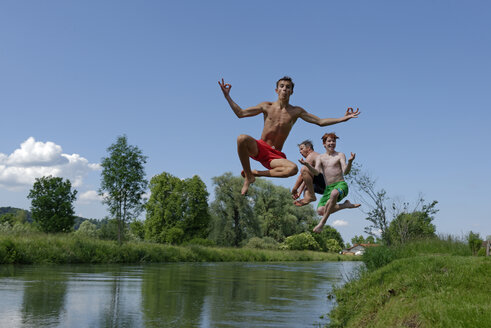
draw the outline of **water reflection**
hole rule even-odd
[[[339,285],[361,263],[355,262],[296,262],[292,263],[170,263],[154,265],[132,266],[112,265],[100,266],[0,266],[0,327],[169,327],[311,327],[329,322],[327,318],[321,319],[334,305],[326,296],[335,285]]]

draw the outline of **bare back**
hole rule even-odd
[[[304,110],[300,107],[288,104],[285,108],[281,108],[279,102],[266,102],[261,104],[263,108],[264,122],[263,130],[260,138],[265,141],[276,149],[281,150],[293,126]]]
[[[328,185],[344,180],[343,170],[346,165],[346,158],[344,154],[339,152],[335,152],[332,154],[325,153],[318,156],[316,161],[317,163],[317,167],[319,167],[324,176],[325,181],[327,186]]]

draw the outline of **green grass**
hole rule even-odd
[[[427,254],[440,254],[464,256],[471,256],[471,251],[467,244],[451,237],[445,237],[443,238],[434,238],[414,241],[408,244],[397,246],[388,247],[386,246],[368,248],[363,256],[363,260],[368,270],[371,271],[381,267],[397,259],[412,257]]]
[[[77,236],[72,234],[63,234],[57,235],[41,234],[17,235],[0,235],[0,264],[55,264],[78,263],[148,263],[171,262],[211,262],[234,261],[330,261],[353,260],[353,257],[339,255],[334,253],[307,251],[290,251],[262,250],[246,248],[230,248],[210,247],[194,245],[184,246],[176,246],[142,242],[128,242],[120,246],[115,242]]]
[[[488,327],[491,320],[491,303],[489,299],[491,292],[491,258],[466,256],[470,252],[456,241],[448,240],[441,241],[431,240],[418,242],[384,251],[382,247],[371,255],[370,262],[375,264],[374,258],[392,258],[388,264],[362,272],[359,277],[335,292],[338,305],[330,314],[331,327]]]

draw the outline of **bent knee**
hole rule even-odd
[[[288,176],[292,176],[297,174],[298,172],[298,168],[293,162],[292,165],[288,165],[286,168],[286,172]]]
[[[241,144],[249,142],[252,140],[254,140],[251,136],[244,134],[242,134],[237,137],[237,144]]]
[[[317,214],[322,216],[323,214],[324,216],[324,211],[325,207],[323,206],[318,208],[317,209]]]
[[[310,174],[309,171],[309,170],[306,166],[302,166],[300,170],[300,172],[302,175],[309,174]]]
[[[331,192],[330,197],[330,199],[337,200],[338,197],[340,193],[339,192],[337,189],[335,189]]]

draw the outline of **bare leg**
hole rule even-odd
[[[306,188],[304,194],[304,198],[294,202],[295,206],[302,206],[307,205],[307,204],[316,200],[313,183],[313,177],[310,173],[307,167],[303,166],[301,169],[301,174]]]
[[[331,205],[335,202],[331,202],[333,193],[331,193],[331,197],[326,205],[327,206],[319,207],[318,209],[318,213],[323,216],[322,220],[319,223],[313,230],[314,232],[319,233],[322,231],[325,224],[327,220],[330,215],[331,214],[343,209],[352,208],[357,208],[361,206],[361,204],[353,204],[348,200],[341,204],[334,204],[334,206]],[[336,198],[334,199],[337,199],[337,195]]]
[[[337,199],[339,195],[339,191],[335,188],[331,193],[328,201],[325,207],[324,213],[323,217],[319,223],[313,230],[313,232],[318,233],[322,231],[325,224],[329,216],[333,211],[334,208],[336,204]]]
[[[256,156],[258,152],[257,144],[255,139],[247,135],[240,135],[237,140],[237,149],[240,160],[243,168],[245,180],[241,192],[242,196],[246,194],[250,185],[255,181],[255,177],[251,170],[249,156]]]
[[[301,186],[303,182],[302,174],[299,174],[297,179],[292,189],[292,197],[293,199],[297,199],[299,198],[301,194],[301,189],[299,192],[299,189]]]
[[[258,171],[254,170],[254,176],[277,177],[281,178],[285,177],[289,177],[294,175],[298,173],[298,168],[296,164],[286,159],[275,159],[270,162],[271,170]]]
[[[344,203],[335,205],[331,214],[343,209],[352,208],[357,208],[361,206],[361,204],[353,204],[348,200],[347,199]],[[323,216],[325,212],[326,206],[322,206],[317,209],[317,212],[318,214]]]

